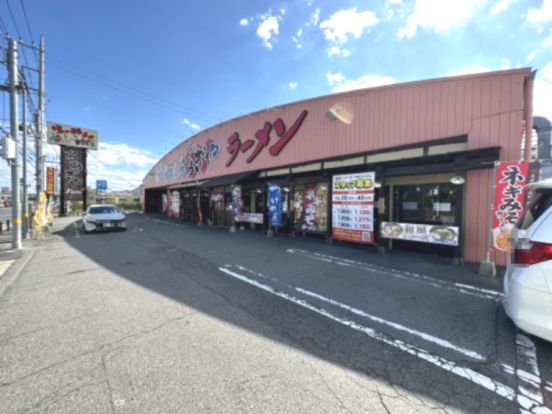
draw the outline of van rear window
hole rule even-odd
[[[549,209],[552,208],[552,191],[548,190],[542,190],[536,192],[533,200],[529,206],[528,206],[520,220],[518,222],[516,227],[522,230],[526,230],[543,214]]]

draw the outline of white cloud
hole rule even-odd
[[[338,46],[334,45],[328,49],[328,57],[335,56],[342,56],[347,57],[351,55],[351,50],[346,48],[341,48]]]
[[[190,120],[186,118],[182,120],[182,122],[183,124],[188,126],[194,130],[198,130],[202,128],[197,124],[190,121]]]
[[[157,160],[150,152],[137,147],[132,147],[127,144],[117,143],[100,142],[98,146],[98,151],[88,151],[87,164],[88,175],[87,182],[93,183],[98,179],[104,179],[108,181],[109,189],[114,190],[133,189],[140,185],[144,177]]]
[[[551,34],[544,40],[543,45],[548,46],[552,46],[552,28],[551,30]]]
[[[494,69],[491,68],[483,65],[471,65],[462,68],[458,70],[448,73],[447,76],[457,76],[482,73],[493,71]]]
[[[365,29],[369,27],[377,24],[379,20],[372,11],[368,10],[363,12],[357,12],[356,6],[346,10],[345,9],[337,11],[328,19],[321,22],[319,27],[323,30],[324,34],[326,40],[333,44],[345,44],[349,39],[349,35],[357,39],[361,37]]]
[[[546,117],[550,120],[552,120],[552,59],[539,71],[538,70],[534,85],[533,110],[534,115],[537,115]]]
[[[532,51],[530,52],[529,52],[527,56],[526,61],[529,62],[533,61],[536,56],[537,52],[536,51]]]
[[[538,23],[547,21],[552,20],[552,0],[543,0],[540,9],[533,8],[528,10],[527,16],[527,20],[532,23]]]
[[[289,82],[287,86],[291,89],[292,89],[292,90],[297,88],[298,84],[297,82]]]
[[[398,39],[406,38],[410,39],[415,36],[418,27],[429,29],[433,29],[439,32],[443,32],[453,27],[461,25],[471,17],[474,6],[483,0],[417,0],[413,13],[408,18],[405,26],[399,29],[397,33]]]
[[[249,22],[247,18],[242,18],[240,21],[240,26],[248,26],[249,24]]]
[[[336,55],[340,55],[341,53],[341,49],[337,46],[333,46],[328,49],[328,56],[330,57]]]
[[[296,35],[292,36],[292,40],[293,42],[296,46],[296,48],[301,48],[303,47],[302,38],[303,34],[303,30],[301,27],[296,33]]]
[[[279,34],[279,17],[270,14],[270,13],[265,14],[260,17],[260,23],[257,29],[256,33],[263,41],[264,46],[268,48],[268,49],[272,49],[271,38]]]
[[[387,0],[387,3],[392,4],[401,4],[402,2],[402,0]]]
[[[344,75],[340,72],[335,73],[329,72],[327,72],[326,77],[327,81],[332,85],[337,83],[341,83],[345,81],[345,79]]]
[[[490,11],[491,15],[495,15],[503,12],[507,10],[509,6],[509,0],[500,0],[491,7]]]
[[[308,25],[317,26],[320,18],[320,8],[317,8],[311,15],[309,23],[306,24]]]
[[[348,80],[343,77],[341,81],[337,82],[340,83],[332,88],[332,92],[342,92],[366,88],[381,86],[396,83],[396,79],[392,77],[379,75],[375,74],[367,74],[362,76],[355,80]],[[328,80],[332,85],[332,81],[328,77],[329,72],[327,75]]]

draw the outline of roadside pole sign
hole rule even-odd
[[[96,183],[96,189],[99,190],[107,190],[108,188],[107,180],[97,180]]]

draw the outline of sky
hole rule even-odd
[[[0,31],[30,43],[44,34],[46,49],[46,72],[47,120],[98,130],[100,143],[98,152],[90,151],[88,159],[88,183],[104,178],[112,191],[136,188],[154,163],[176,145],[200,131],[225,120],[268,107],[357,88],[493,70],[526,67],[537,70],[534,93],[534,114],[552,118],[552,0],[304,0],[282,1],[246,0],[195,2],[168,0],[54,0],[0,0]],[[9,114],[7,93],[0,93],[0,125],[6,127]],[[5,161],[0,160],[0,185],[9,185],[9,170]],[[49,165],[57,165],[59,149],[50,145],[46,150]],[[28,49],[26,55],[28,66],[36,66],[36,56]],[[25,76],[36,86],[36,76],[28,69]],[[0,83],[6,79],[5,68],[0,68]]]

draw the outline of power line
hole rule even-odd
[[[20,0],[21,7],[23,11],[24,17],[26,23],[27,29],[29,33],[32,42],[34,45],[34,39],[29,22],[25,6],[23,0]]]
[[[11,17],[12,21],[14,25],[19,38],[21,38],[22,37],[20,32],[15,18],[10,4],[9,1],[10,0],[5,0],[5,2],[8,8],[9,13]]]
[[[0,27],[1,27],[3,32],[6,34],[8,33],[7,28],[3,20],[0,15]]]
[[[176,103],[166,99],[157,96],[142,90],[117,82],[111,80],[103,76],[87,72],[48,60],[48,63],[55,68],[64,71],[80,76],[94,82],[126,94],[132,95],[150,103],[169,109],[181,115],[189,114],[204,121],[208,121],[208,123],[214,123],[212,118],[205,115],[183,107]]]

